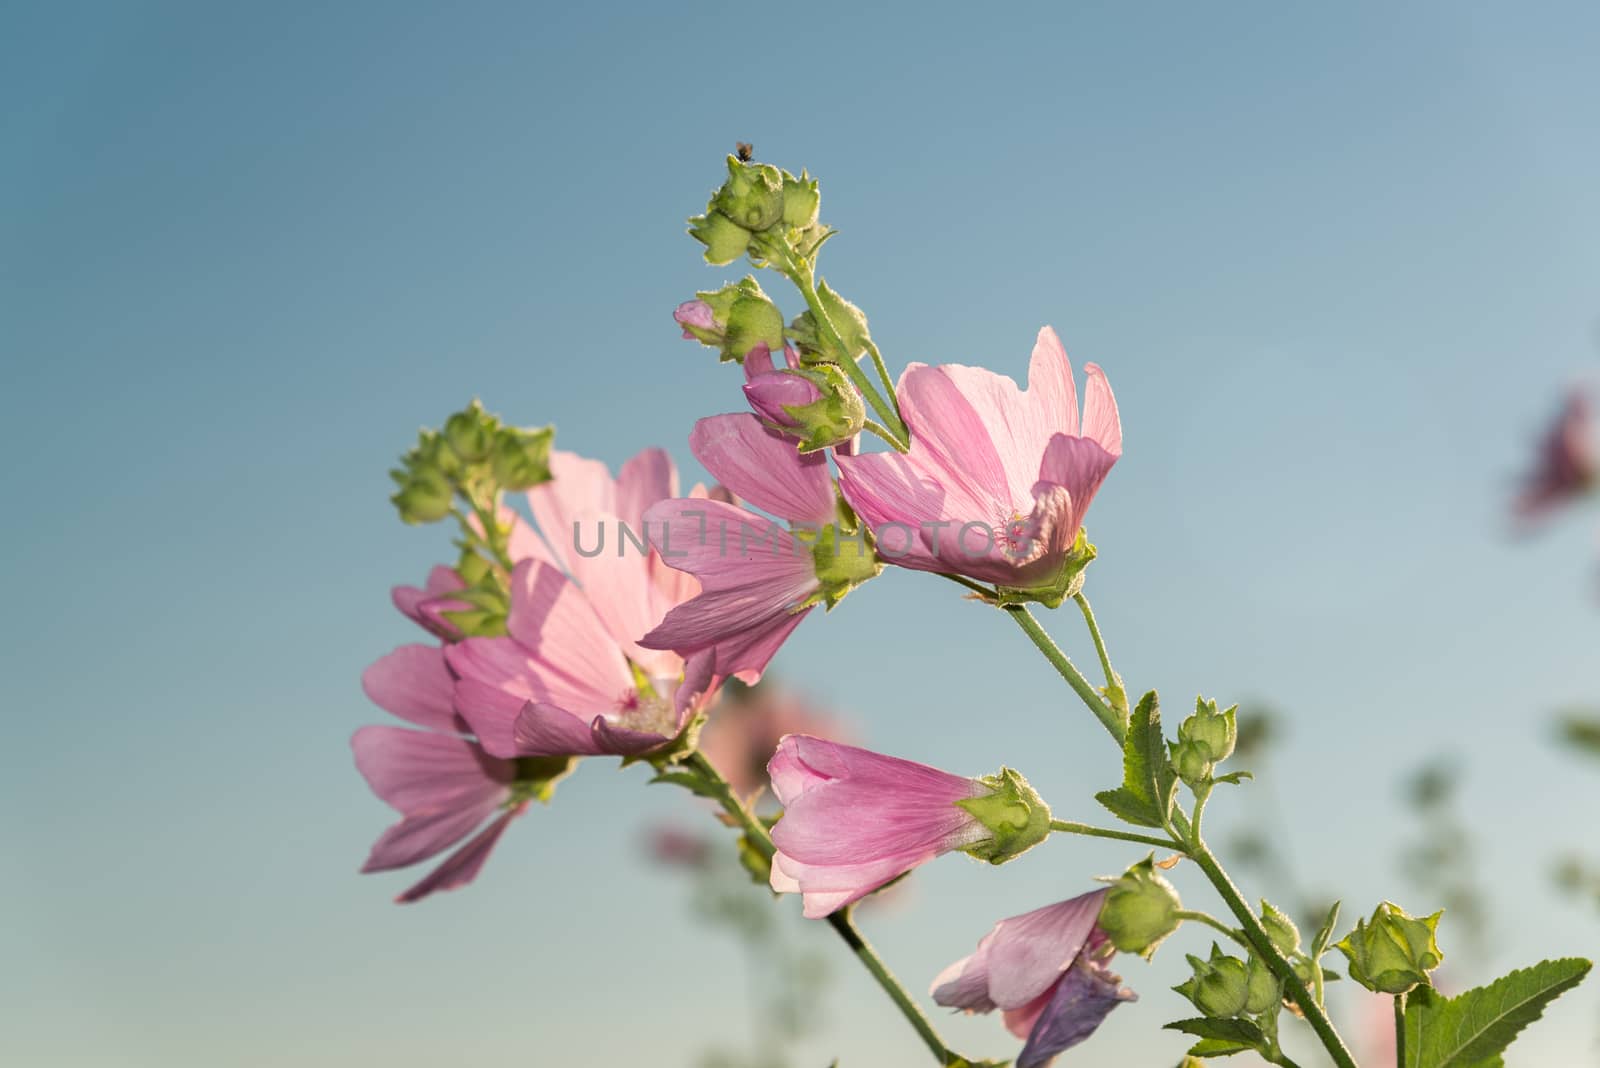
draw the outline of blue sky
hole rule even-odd
[[[684,446],[694,418],[739,407],[735,375],[675,336],[668,313],[691,292],[737,275],[701,264],[681,220],[701,207],[734,140],[823,178],[827,278],[866,310],[888,361],[969,361],[1021,375],[1036,328],[1053,323],[1075,359],[1104,365],[1120,402],[1128,444],[1089,521],[1101,552],[1088,586],[1123,674],[1177,708],[1196,695],[1271,698],[1289,717],[1273,790],[1309,878],[1366,907],[1387,894],[1419,909],[1397,871],[1396,779],[1441,748],[1465,761],[1466,808],[1495,897],[1495,953],[1460,977],[1597,947],[1600,919],[1548,889],[1551,856],[1585,846],[1599,778],[1549,743],[1550,709],[1597,698],[1594,511],[1523,545],[1505,538],[1506,489],[1564,384],[1593,372],[1600,299],[1600,96],[1593,75],[1600,17],[1591,4],[1221,5],[856,6],[214,5],[0,4],[0,424],[6,428],[5,749],[0,993],[16,1013],[0,1031],[0,1061],[73,1066],[636,1062],[663,1033],[682,1036],[659,1064],[681,1064],[745,1013],[737,952],[689,923],[682,884],[637,857],[642,826],[699,814],[688,801],[594,762],[508,837],[480,886],[408,909],[388,904],[402,880],[354,874],[387,814],[350,767],[348,734],[378,717],[357,686],[362,666],[411,635],[386,596],[446,554],[445,535],[394,521],[384,471],[415,431],[475,396],[517,423],[557,422],[560,444],[617,463],[645,445]],[[1115,779],[1115,754],[1017,634],[940,583],[893,573],[802,628],[776,665],[783,678],[854,714],[875,746],[974,774],[1017,763],[1063,814],[1093,819],[1090,793]],[[884,955],[919,989],[998,917],[1066,896],[1134,858],[1121,849],[1057,842],[1000,871],[951,860],[921,873],[911,902],[872,921]],[[920,1064],[914,1038],[841,958],[827,1026],[805,1063]],[[1124,973],[1145,1000],[1117,1014],[1088,1057],[1176,1061],[1181,1042],[1152,1032],[1175,1013],[1182,945]],[[1593,1060],[1597,991],[1575,994],[1510,1063]],[[949,1032],[979,1054],[1015,1051],[994,1020],[953,1021]],[[1080,662],[1091,652],[1073,617],[1049,622]],[[1221,827],[1250,801],[1242,793],[1211,806]]]

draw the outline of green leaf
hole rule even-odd
[[[1163,738],[1157,694],[1152,690],[1141,699],[1132,716],[1124,743],[1124,783],[1115,790],[1103,791],[1095,796],[1098,801],[1125,822],[1148,827],[1166,827],[1175,797],[1178,781],[1169,761],[1165,742]]]
[[[1165,1028],[1196,1036],[1202,1040],[1188,1051],[1190,1056],[1205,1058],[1226,1056],[1250,1050],[1264,1050],[1268,1040],[1258,1025],[1244,1018],[1213,1018],[1199,1017],[1166,1024]]]
[[[1326,952],[1336,926],[1340,910],[1341,902],[1335,901],[1330,907],[1327,915],[1323,923],[1319,928],[1311,943],[1311,951],[1308,957],[1314,961],[1319,961]]]
[[[1492,983],[1449,999],[1424,986],[1409,995],[1404,1020],[1407,1054],[1405,1068],[1498,1068],[1504,1051],[1525,1027],[1540,1018],[1545,1007],[1558,996],[1577,985],[1591,969],[1591,961],[1575,958],[1548,960],[1529,968],[1514,971]]]
[[[720,801],[723,797],[721,785],[711,781],[697,771],[678,766],[669,770],[660,772],[648,781],[652,784],[672,784],[682,786],[698,796]]]

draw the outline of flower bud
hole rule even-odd
[[[783,219],[786,205],[782,172],[776,167],[766,164],[746,163],[731,155],[727,159],[729,177],[713,196],[707,211],[723,215],[747,231],[764,231]]]
[[[1282,982],[1264,961],[1252,954],[1248,961],[1246,971],[1246,982],[1247,994],[1245,1013],[1256,1014],[1267,1011],[1282,1000]]]
[[[1171,765],[1182,781],[1191,787],[1210,779],[1214,766],[1208,755],[1208,749],[1201,744],[1191,741],[1184,741],[1173,744]]]
[[[751,233],[721,213],[713,211],[690,219],[689,235],[707,247],[703,257],[711,265],[724,265],[734,262],[744,255],[752,237]]]
[[[453,453],[464,463],[476,463],[488,457],[499,424],[495,417],[485,412],[478,401],[474,399],[468,407],[450,416],[444,426],[443,439]]]
[[[981,777],[979,781],[990,788],[990,794],[957,802],[959,806],[977,818],[992,834],[992,838],[969,847],[964,851],[980,859],[999,864],[1021,854],[1050,836],[1050,809],[1026,780],[1014,770],[1003,767],[998,774]]]
[[[1294,955],[1299,950],[1301,938],[1300,932],[1290,917],[1264,899],[1261,903],[1262,909],[1261,924],[1273,946],[1286,956]]]
[[[390,472],[400,488],[391,498],[403,521],[409,524],[423,524],[435,522],[450,514],[453,503],[454,491],[450,482],[436,467],[426,464],[415,464],[408,469]]]
[[[1245,1013],[1250,1002],[1249,971],[1245,962],[1222,953],[1214,942],[1210,958],[1203,960],[1193,955],[1186,957],[1194,971],[1192,977],[1173,989],[1188,998],[1204,1015],[1214,1018],[1231,1018]]]
[[[1164,939],[1176,930],[1180,923],[1181,902],[1175,888],[1157,871],[1152,854],[1144,860],[1130,867],[1119,877],[1112,880],[1099,916],[1098,924],[1118,951],[1137,953],[1148,959]]]
[[[694,339],[709,347],[718,349],[723,362],[742,360],[755,346],[762,345],[773,351],[780,351],[784,344],[784,326],[781,313],[752,277],[747,277],[738,282],[726,285],[719,290],[696,293],[697,299],[680,305],[674,312],[674,319],[683,329],[684,337]]]
[[[1357,921],[1356,928],[1335,946],[1348,958],[1350,977],[1369,990],[1392,995],[1404,993],[1419,985],[1432,985],[1428,973],[1442,964],[1443,956],[1434,936],[1443,910],[1423,919],[1411,917],[1392,903],[1384,902],[1375,911],[1370,921]]]
[[[810,364],[841,361],[846,358],[858,360],[866,353],[871,340],[866,317],[859,308],[832,290],[824,280],[817,284],[818,303],[826,315],[829,324],[843,346],[843,352],[833,350],[827,332],[821,330],[814,314],[809,310],[796,318],[789,328],[804,362]]]
[[[1199,749],[1207,761],[1213,764],[1224,762],[1233,752],[1237,741],[1236,706],[1219,713],[1216,702],[1197,699],[1196,712],[1181,722],[1178,731],[1179,743],[1191,743]]]
[[[787,226],[802,230],[811,227],[817,222],[820,203],[819,183],[803,171],[799,178],[784,173],[782,187],[783,200],[782,221]]]
[[[789,432],[800,438],[799,451],[810,452],[844,443],[855,437],[863,427],[867,416],[860,392],[835,365],[819,365],[812,368],[778,370],[754,375],[744,388],[747,399],[757,414],[781,431]]]
[[[492,474],[499,488],[508,491],[520,491],[551,480],[549,460],[554,431],[554,427],[530,428],[501,427],[496,434],[492,445],[490,460]]]

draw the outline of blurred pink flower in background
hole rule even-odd
[[[998,922],[980,941],[975,953],[948,966],[933,982],[931,992],[936,1004],[982,1014],[1002,1009],[1005,1027],[1026,1043],[1016,1062],[1017,1068],[1041,1068],[1062,1051],[1086,1039],[1118,1004],[1137,999],[1106,966],[1115,951],[1096,923],[1107,890],[1103,889]]]
[[[770,871],[774,891],[802,893],[806,918],[819,918],[856,901],[900,875],[947,852],[972,846],[991,837],[991,832],[958,802],[990,793],[983,783],[918,763],[804,735],[789,735],[783,739],[768,766],[773,791],[785,810],[771,835],[777,848]]]
[[[1597,442],[1591,400],[1581,389],[1574,387],[1565,398],[1559,413],[1542,438],[1531,469],[1522,478],[1512,506],[1514,517],[1523,528],[1534,525],[1568,503],[1593,491],[1600,479],[1600,446]]]
[[[1052,328],[1040,329],[1032,355],[1027,390],[1019,390],[1014,380],[979,367],[911,364],[901,376],[897,394],[912,437],[909,453],[887,452],[838,457],[843,495],[877,535],[881,554],[890,562],[916,569],[960,574],[1014,588],[1049,584],[1060,571],[1097,490],[1122,452],[1122,431],[1114,396],[1099,366],[1087,364],[1086,398],[1080,424],[1077,393],[1069,360]]]
[[[769,679],[737,696],[727,694],[701,735],[700,749],[740,796],[747,798],[768,786],[767,765],[785,734],[804,734],[839,742],[849,738],[852,733],[837,719],[815,708],[796,692]]]

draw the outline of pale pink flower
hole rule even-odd
[[[697,576],[704,592],[671,610],[639,643],[649,649],[672,650],[686,658],[708,654],[715,679],[734,675],[754,683],[783,642],[811,609],[821,588],[810,544],[782,525],[736,505],[702,499],[672,499],[656,504],[644,513],[651,544],[668,564]],[[771,514],[813,532],[837,519],[835,488],[823,453],[798,454],[792,441],[763,427],[755,415],[740,413],[704,418],[697,423],[689,441],[696,458],[732,493]]]
[[[430,570],[424,587],[398,586],[391,588],[391,598],[397,609],[414,622],[436,636],[447,641],[454,640],[460,636],[459,629],[444,616],[443,612],[467,610],[472,607],[465,602],[452,599],[447,595],[465,588],[465,583],[454,569],[439,564]]]
[[[937,1004],[983,1014],[1002,1009],[1005,1026],[1026,1043],[1016,1062],[1017,1068],[1043,1068],[1060,1052],[1086,1039],[1118,1004],[1137,999],[1106,967],[1115,950],[1096,923],[1107,890],[1103,889],[1001,921],[985,935],[972,955],[950,965],[933,981],[931,993]]]
[[[517,764],[488,755],[477,742],[461,736],[466,726],[453,710],[453,680],[440,647],[410,644],[397,649],[369,667],[362,678],[365,691],[372,700],[391,714],[427,729],[421,731],[389,726],[368,726],[357,731],[351,741],[358,769],[376,794],[402,814],[402,819],[386,831],[373,846],[362,872],[374,872],[409,866],[438,855],[484,827],[425,877],[396,898],[401,903],[416,901],[435,891],[453,889],[473,881],[511,819],[525,811],[528,799],[516,796]]]
[[[651,505],[676,493],[676,472],[667,454],[651,448],[628,461],[614,481],[603,464],[564,452],[552,455],[553,480],[529,492],[530,506],[544,538],[541,554],[518,561],[512,575],[506,637],[467,638],[445,652],[458,677],[455,705],[489,752],[499,757],[613,754],[634,755],[654,749],[676,735],[713,694],[709,658],[692,665],[670,650],[644,648],[637,640],[670,610],[699,591],[694,578],[667,566],[644,538],[644,514]]]
[[[774,792],[785,811],[772,833],[777,850],[771,869],[771,887],[778,892],[801,892],[806,918],[819,918],[856,901],[900,875],[946,852],[968,848],[991,837],[991,832],[958,802],[991,793],[983,783],[924,765],[805,735],[789,735],[782,740],[768,767]]]
[[[1011,379],[974,366],[913,364],[902,374],[897,392],[904,418],[912,433],[910,451],[838,457],[843,495],[876,535],[880,554],[888,561],[909,568],[959,574],[1019,589],[1047,586],[1058,578],[1094,495],[1122,451],[1122,430],[1114,397],[1099,366],[1087,364],[1086,397],[1081,422],[1071,365],[1052,328],[1041,329],[1032,356],[1027,390],[1020,390]]]
[[[1512,507],[1517,521],[1531,525],[1567,503],[1593,490],[1600,481],[1600,446],[1596,442],[1592,408],[1589,398],[1577,388],[1567,395],[1559,413],[1542,438],[1533,468],[1522,480]]]

